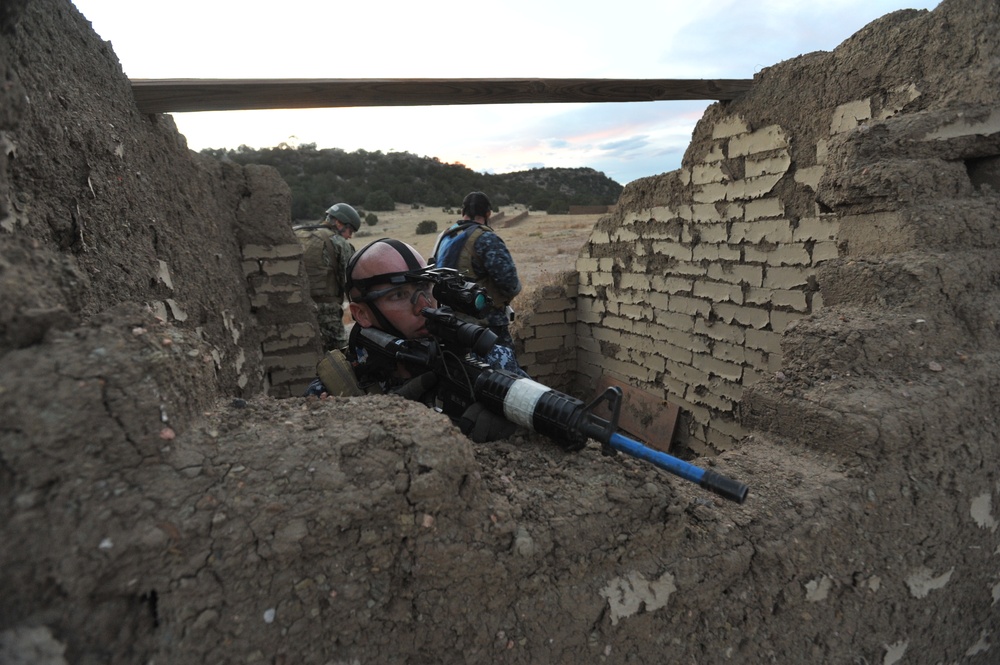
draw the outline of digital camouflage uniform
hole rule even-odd
[[[348,346],[343,321],[344,314],[343,305],[345,293],[345,269],[355,250],[352,245],[329,226],[319,225],[295,229],[295,233],[304,249],[303,259],[310,287],[310,294],[317,307],[317,316],[324,352]]]
[[[522,288],[513,259],[503,240],[487,225],[468,220],[460,220],[441,234],[435,251],[434,264],[440,267],[453,268],[469,276],[486,291],[493,301],[482,319],[476,322],[487,327],[498,336],[496,346],[484,360],[492,366],[525,375],[517,362],[513,349],[514,345],[509,329],[509,321],[506,308]]]

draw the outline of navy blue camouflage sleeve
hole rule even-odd
[[[475,244],[475,252],[483,268],[489,275],[500,291],[508,298],[512,298],[520,292],[522,287],[517,274],[517,270],[513,260],[503,240],[495,233],[487,232],[480,235]]]

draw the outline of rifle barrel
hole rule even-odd
[[[649,462],[660,468],[699,485],[725,498],[741,504],[745,501],[749,487],[744,484],[709,470],[702,469],[668,454],[651,449],[618,433],[613,433],[608,443],[615,449],[635,457]]]

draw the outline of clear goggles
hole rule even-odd
[[[432,295],[433,283],[428,281],[414,281],[391,287],[370,291],[355,300],[357,302],[371,303],[377,301],[379,305],[388,307],[397,308],[416,305],[422,296],[430,305]]]

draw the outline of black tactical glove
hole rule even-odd
[[[494,413],[485,408],[481,403],[475,402],[463,412],[457,423],[461,430],[465,434],[473,441],[479,443],[495,441],[512,436],[517,429],[517,425]]]
[[[417,401],[424,401],[425,394],[436,386],[437,382],[437,377],[431,370],[416,376],[405,383],[389,391],[390,393],[397,394],[407,399]]]

